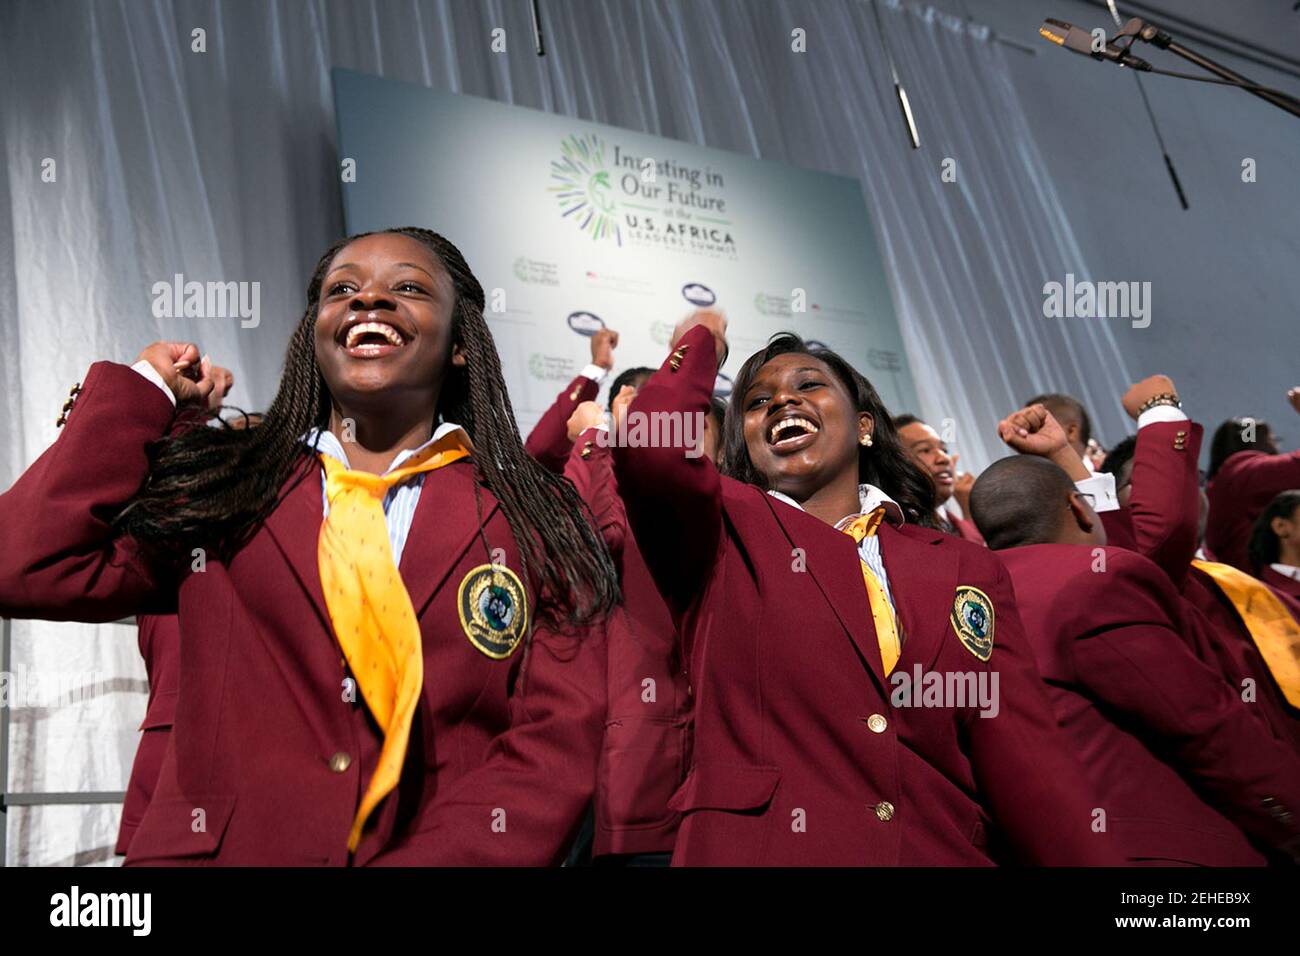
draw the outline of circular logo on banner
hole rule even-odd
[[[603,320],[594,314],[586,311],[577,311],[570,314],[567,318],[568,325],[574,332],[587,337],[593,337],[596,332],[605,327]]]
[[[708,287],[702,284],[692,282],[683,286],[681,291],[684,298],[689,302],[700,307],[706,307],[714,304],[717,300],[715,293]]]
[[[612,238],[621,247],[621,231],[617,219],[617,204],[605,156],[605,143],[595,134],[570,135],[560,145],[561,159],[551,162],[551,185],[547,188],[557,197],[562,217],[574,222],[595,241]]]
[[[509,657],[519,645],[526,630],[528,613],[525,593],[521,580],[505,566],[488,564],[477,567],[470,571],[461,582],[458,593],[458,608],[462,626],[470,642],[487,657],[500,660]]]

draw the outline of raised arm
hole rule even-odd
[[[613,368],[613,353],[618,341],[618,333],[609,329],[599,329],[591,339],[592,362],[562,390],[531,431],[525,443],[525,451],[547,469],[558,474],[564,470],[573,439],[567,432],[566,424],[580,404],[594,400],[598,394],[600,380]]]
[[[627,519],[623,503],[618,494],[607,433],[601,426],[604,422],[603,411],[593,402],[582,403],[569,420],[569,432],[576,436],[563,473],[591,511],[597,527],[612,555],[620,560],[626,535]]]
[[[161,583],[143,560],[135,540],[113,533],[110,518],[139,491],[148,474],[147,446],[169,432],[176,414],[172,390],[184,400],[205,401],[213,388],[208,364],[198,362],[198,350],[192,345],[157,343],[140,356],[162,367],[152,380],[129,366],[107,362],[92,364],[58,438],[0,499],[0,527],[5,528],[5,547],[0,550],[0,616],[41,618],[51,620],[110,621],[138,613],[172,613],[176,598],[169,584]],[[190,369],[201,381],[184,377]]]
[[[998,424],[998,435],[1013,451],[1045,458],[1061,467],[1073,481],[1077,489],[1091,498],[1094,509],[1100,514],[1118,509],[1114,478],[1110,474],[1091,474],[1079,454],[1070,446],[1064,429],[1043,404],[1033,404],[1015,412]]]
[[[701,448],[689,449],[656,440],[665,433],[685,434],[686,424],[701,437],[722,350],[725,321],[718,313],[698,313],[681,326],[668,359],[638,392],[629,409],[626,427],[627,444],[619,437],[613,449],[614,470],[631,529],[661,593],[679,620],[702,590],[719,552],[722,529],[720,475]],[[633,444],[639,435],[649,439]]]
[[[1204,429],[1191,421],[1175,404],[1152,405],[1168,396],[1178,401],[1172,380],[1160,374],[1133,385],[1122,399],[1123,406],[1138,427],[1130,480],[1131,490],[1127,506],[1134,549],[1156,563],[1181,591],[1196,550],[1200,503],[1197,464]]]

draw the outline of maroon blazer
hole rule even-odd
[[[1201,425],[1190,422],[1153,423],[1139,430],[1134,455],[1129,506],[1101,514],[1109,544],[1137,551],[1160,566],[1191,607],[1185,608],[1183,637],[1202,661],[1216,668],[1239,695],[1250,684],[1256,688],[1252,710],[1265,721],[1274,734],[1300,749],[1300,712],[1289,704],[1274,680],[1242,619],[1211,577],[1191,564],[1196,546],[1199,505],[1197,462],[1202,436]]]
[[[156,788],[175,718],[180,678],[180,639],[178,618],[174,615],[141,615],[138,619],[138,646],[145,665],[149,688],[147,710],[140,728],[141,734],[126,790],[115,853],[126,854]]]
[[[1202,425],[1189,421],[1152,423],[1138,430],[1130,480],[1131,488],[1128,506],[1100,514],[1110,545],[1138,551],[1162,568],[1176,587],[1181,589],[1197,546],[1199,508],[1198,457],[1203,435]]]
[[[579,374],[565,388],[534,426],[525,443],[526,452],[550,471],[558,474],[564,471],[571,445],[567,433],[568,420],[581,402],[595,399],[599,391],[599,385],[585,376]]]
[[[277,509],[227,564],[208,554],[204,572],[188,571],[176,582],[154,571],[132,539],[112,534],[106,518],[137,491],[147,475],[146,446],[167,432],[175,411],[156,387],[126,366],[103,362],[93,365],[62,435],[0,500],[0,521],[10,538],[0,557],[0,615],[104,622],[130,614],[179,612],[182,652],[175,722],[154,793],[128,849],[127,863],[347,864],[351,819],[377,762],[382,738],[364,704],[345,701],[347,669],[330,625],[317,569],[317,539],[322,521],[320,463],[306,455],[286,485]],[[603,634],[565,635],[537,626],[528,645],[503,660],[491,659],[471,645],[459,621],[457,589],[470,570],[491,561],[487,547],[503,549],[507,565],[520,568],[519,553],[499,504],[480,486],[485,544],[475,518],[475,473],[465,460],[427,474],[400,568],[422,629],[426,676],[401,783],[374,813],[352,862],[415,864],[551,863],[560,861],[591,797],[605,704]],[[535,588],[528,586],[532,621],[536,619]]]
[[[964,518],[950,514],[949,519],[952,523],[958,536],[965,541],[981,545],[986,544],[984,539],[973,522]]]
[[[884,526],[880,532],[882,551],[906,640],[893,678],[884,676],[855,542],[822,521],[718,472],[706,457],[687,458],[681,448],[615,448],[615,469],[632,530],[682,633],[695,706],[692,770],[671,804],[683,814],[674,865],[989,865],[1002,859],[1044,864],[1112,863],[1123,859],[1090,826],[1095,799],[1055,722],[1028,651],[1005,570],[990,552],[933,529]],[[628,413],[702,413],[707,409],[716,371],[711,333],[696,327],[638,394]],[[916,670],[999,681],[997,717],[981,718],[978,705],[898,707],[900,676],[911,679]],[[949,620],[960,585],[981,589],[995,608],[993,648],[987,663],[960,642]]]
[[[1282,574],[1266,566],[1258,577],[1286,602],[1287,597],[1300,602],[1300,580]]]
[[[1289,489],[1300,489],[1300,450],[1275,455],[1254,451],[1237,452],[1226,460],[1206,488],[1210,507],[1206,526],[1206,543],[1218,561],[1232,565],[1248,573],[1253,573],[1247,554],[1248,541],[1254,522],[1276,495]]]
[[[673,852],[680,816],[668,807],[669,800],[684,780],[689,762],[691,703],[679,652],[680,642],[670,614],[627,527],[627,518],[613,473],[610,449],[598,443],[596,429],[585,431],[574,445],[564,473],[589,505],[618,566],[625,600],[607,622],[607,719],[596,784],[594,856]]]
[[[1048,544],[999,551],[1013,579],[1026,630],[1060,724],[1069,735],[1100,797],[1107,821],[1136,864],[1257,865],[1267,861],[1253,844],[1290,855],[1300,854],[1300,828],[1293,811],[1300,807],[1300,755],[1273,736],[1216,671],[1197,658],[1184,643],[1184,602],[1162,571],[1146,558],[1125,549]]]

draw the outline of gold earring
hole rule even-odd
[[[870,447],[872,444],[872,437],[870,433],[867,433],[860,437],[860,445],[867,447]]]

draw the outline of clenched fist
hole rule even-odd
[[[1142,406],[1153,397],[1163,394],[1168,394],[1177,398],[1177,391],[1171,378],[1164,375],[1153,375],[1131,386],[1122,398],[1122,404],[1127,414],[1136,421],[1138,417]]]
[[[605,412],[598,403],[591,401],[584,401],[577,406],[567,422],[567,434],[570,442],[576,441],[579,435],[586,430],[606,422]]]
[[[694,312],[678,323],[674,330],[670,347],[675,348],[682,337],[693,328],[700,325],[707,327],[714,336],[718,367],[721,367],[726,357],[728,349],[726,338],[727,320],[719,310],[703,309]]]
[[[173,394],[178,406],[184,404],[210,405],[214,395],[218,405],[233,383],[233,375],[226,369],[213,366],[207,356],[201,357],[198,347],[194,343],[157,342],[145,347],[136,360],[146,360],[156,370]]]
[[[999,437],[1014,450],[1021,453],[1050,458],[1053,453],[1068,445],[1068,440],[1063,428],[1042,404],[1035,404],[1021,409],[1004,419],[998,426]]]
[[[591,338],[590,343],[592,363],[608,371],[612,370],[614,363],[614,349],[618,346],[619,337],[616,331],[606,328],[600,328]]]

